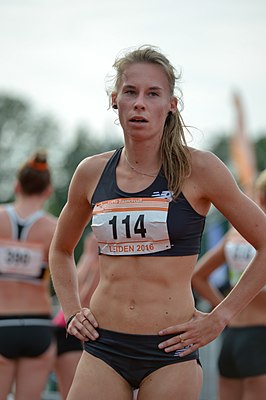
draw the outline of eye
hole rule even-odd
[[[151,93],[150,91],[148,95],[151,97],[159,96],[160,95],[156,92],[152,91]]]
[[[130,95],[134,95],[135,93],[136,92],[132,89],[128,89],[124,91],[124,94]]]

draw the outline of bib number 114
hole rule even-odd
[[[137,219],[134,225],[133,229],[133,233],[141,235],[142,239],[146,237],[146,229],[144,225],[144,214],[140,214]],[[127,238],[131,238],[132,236],[130,224],[130,215],[126,215],[126,216],[121,222],[125,227],[125,234]],[[117,221],[117,216],[114,216],[110,221],[109,219],[109,224],[112,225],[113,239],[118,239],[117,229],[117,225],[120,221]]]

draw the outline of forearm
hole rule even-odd
[[[258,293],[262,289],[266,282],[266,250],[258,252],[248,267],[245,271],[237,284],[219,305],[213,310],[213,314],[214,314],[223,320],[227,321],[227,323],[236,315],[243,310]]]
[[[193,288],[198,294],[200,296],[209,302],[212,307],[216,306],[222,301],[224,297],[220,291],[211,283],[210,279],[211,273],[225,263],[224,244],[226,240],[226,236],[224,236],[217,245],[203,255],[197,263],[192,279],[192,284]]]
[[[199,279],[194,279],[193,278],[192,283],[193,288],[201,298],[205,299],[212,307],[216,307],[224,298],[224,297],[218,289],[205,280]]]
[[[73,314],[81,308],[80,298],[79,297],[78,282],[76,268],[73,256],[63,254],[55,250],[50,253],[50,267],[52,280],[54,288],[60,304],[64,313],[66,320]]]

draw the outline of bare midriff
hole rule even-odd
[[[197,255],[189,256],[173,257],[108,256],[100,255],[100,282],[91,300],[90,305],[91,310],[98,322],[99,327],[116,331],[137,334],[158,334],[158,330],[177,324],[186,322],[192,317],[194,310],[194,300],[191,288],[191,277],[197,257]]]
[[[229,323],[229,326],[234,327],[257,326],[262,325],[266,326],[266,291],[262,291]]]

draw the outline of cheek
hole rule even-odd
[[[130,106],[129,102],[121,101],[118,104],[118,108],[120,115],[124,114],[124,113],[128,112],[128,111],[130,107]]]
[[[159,108],[155,111],[155,115],[154,115],[157,121],[162,121],[164,124],[167,117],[169,110],[168,108],[163,108],[161,107]]]
[[[165,114],[161,112],[162,113],[157,112],[152,119],[152,125],[151,123],[152,129],[153,130],[162,132],[164,128],[165,124],[165,120],[166,120]]]
[[[124,127],[125,127],[125,122],[126,124],[127,119],[126,117],[127,113],[125,113],[125,111],[123,107],[119,107],[118,116],[119,121],[121,126]]]

